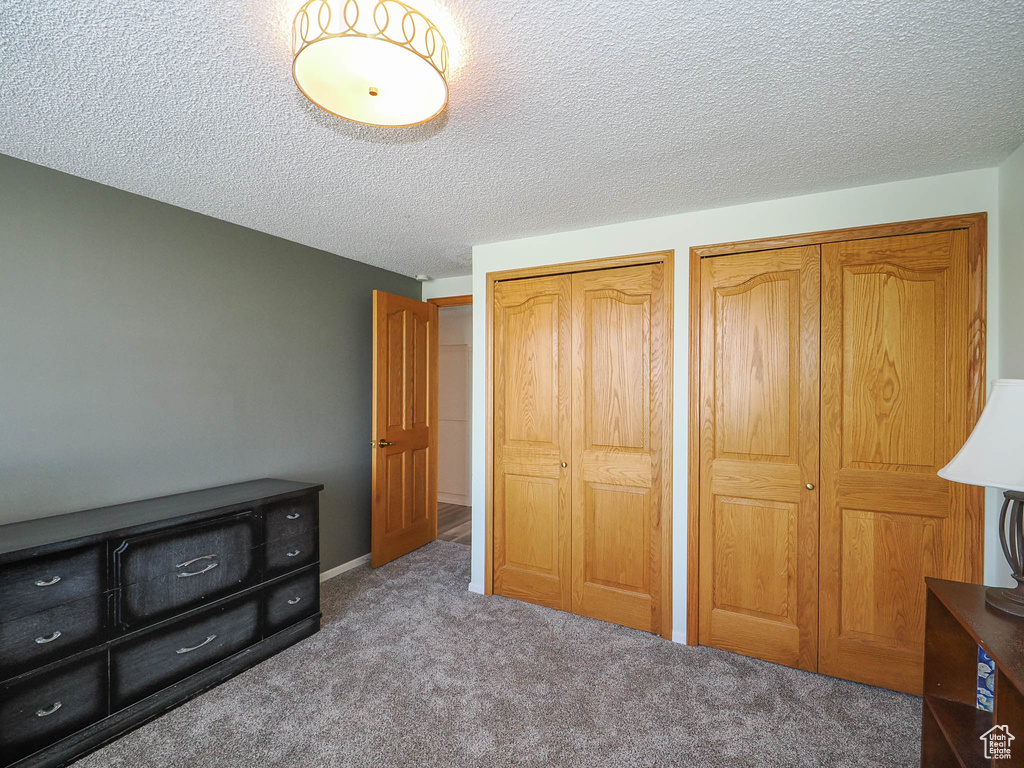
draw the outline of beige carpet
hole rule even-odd
[[[76,768],[239,768],[347,766],[609,766],[885,766],[919,766],[920,699],[766,663],[707,648],[687,648],[644,633],[498,597],[487,598],[468,592],[470,548],[437,541],[376,571],[361,567],[324,584],[324,628],[320,633],[78,762]]]

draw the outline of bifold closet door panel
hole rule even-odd
[[[667,432],[663,414],[667,335],[662,263],[579,273],[572,275],[573,368],[572,535],[572,609],[576,613],[656,633],[661,632],[662,542],[661,538],[663,453]]]
[[[817,669],[819,368],[820,248],[810,246],[706,258],[701,262],[700,392],[699,643],[808,670]]]
[[[571,610],[570,576],[571,536],[570,511],[570,470],[572,431],[570,404],[571,276],[566,275],[501,282],[495,286],[493,313],[494,450],[493,543],[493,593],[564,610]]]
[[[822,247],[822,408],[820,670],[832,675],[921,694],[927,576],[971,581],[975,523],[982,502],[980,490],[949,482],[935,474],[960,448],[970,430],[968,378],[972,360],[980,359],[984,349],[971,349],[973,319],[966,229],[827,244]]]

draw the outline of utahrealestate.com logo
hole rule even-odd
[[[1011,755],[1011,748],[1010,744],[1015,738],[1009,731],[1008,727],[1004,725],[996,725],[983,734],[980,738],[984,743],[984,758],[994,760],[1009,759]]]

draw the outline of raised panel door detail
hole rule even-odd
[[[429,324],[422,316],[415,315],[411,317],[413,327],[414,341],[411,351],[412,397],[412,403],[411,422],[413,427],[426,428],[428,420],[428,394],[430,390],[428,378],[428,346]]]
[[[412,468],[411,483],[412,487],[411,522],[419,522],[427,517],[429,504],[428,495],[428,447],[415,450],[411,452]]]
[[[716,291],[715,329],[717,345],[716,354],[716,382],[718,387],[717,448],[720,453],[746,457],[791,457],[793,445],[791,426],[799,409],[794,396],[800,387],[792,378],[798,373],[793,364],[798,349],[792,344],[789,331],[798,321],[799,271],[756,277],[740,285]],[[745,376],[735,376],[736,370],[744,370]]]
[[[388,429],[400,429],[405,427],[407,386],[406,385],[406,358],[405,330],[408,312],[401,310],[392,313],[387,316],[386,326],[387,344],[386,371],[385,375],[387,386],[387,416],[386,425]]]
[[[799,668],[817,669],[818,474],[819,332],[820,250],[815,246],[711,257],[701,262],[700,376],[699,591],[699,635],[701,643]]]
[[[874,465],[934,467],[936,443],[942,444],[944,340],[940,310],[944,306],[942,274],[916,274],[886,265],[844,269],[843,333],[847,346],[843,358],[844,466],[862,463]]]
[[[922,690],[926,576],[971,581],[980,565],[971,561],[973,538],[967,503],[980,504],[980,490],[947,482],[935,474],[958,450],[971,430],[969,375],[972,364],[982,352],[970,326],[978,308],[970,306],[970,271],[966,229],[833,243],[822,247],[822,349],[822,462],[821,483],[820,670],[829,674],[917,694]]]
[[[588,357],[586,362],[587,438],[587,447],[635,449],[643,451],[649,449],[650,407],[650,296],[629,296],[619,291],[588,291],[583,332],[590,334],[590,342],[584,346]]]
[[[649,596],[651,575],[648,566],[650,560],[651,522],[649,512],[649,489],[621,487],[598,484],[588,484],[586,492],[589,496],[586,505],[588,519],[585,531],[586,541],[586,582]]]
[[[664,265],[654,264],[573,274],[572,279],[573,327],[573,453],[572,466],[573,612],[653,632],[662,631],[662,596],[661,481],[665,435],[661,405],[665,393],[655,394],[655,388],[664,383],[666,318],[662,287]]]
[[[395,453],[384,457],[385,471],[386,505],[384,516],[385,520],[385,532],[390,533],[401,530],[406,524],[405,514],[406,508],[406,478],[405,474],[406,456],[401,453]]]
[[[564,610],[570,608],[570,473],[567,468],[572,444],[570,416],[570,279],[567,275],[510,281],[496,284],[493,296],[493,417],[492,580],[494,593]]]
[[[507,441],[534,444],[555,442],[558,416],[558,391],[559,357],[557,329],[557,306],[552,296],[526,300],[522,304],[506,309],[505,316],[504,378],[505,382],[505,436]]]
[[[918,587],[925,578],[940,575],[941,567],[936,557],[943,549],[942,531],[943,520],[931,517],[846,509],[842,515],[842,539],[841,562],[842,578],[840,638],[862,640],[923,652],[926,596]]]
[[[373,496],[371,530],[371,562],[375,568],[436,539],[436,523],[438,416],[438,315],[436,306],[408,298],[374,291],[374,388],[373,411]]]
[[[794,565],[797,561],[797,505],[792,503],[718,496],[715,501],[713,526],[714,608],[792,625],[796,625],[796,575]]]
[[[504,521],[505,563],[511,567],[558,576],[558,488],[556,480],[508,475],[505,479],[504,506],[506,513]]]

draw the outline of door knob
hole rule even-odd
[[[563,461],[562,463],[561,461],[561,466],[562,468],[566,468],[567,467],[567,463]]]
[[[809,490],[814,490],[815,486],[811,483],[807,483],[805,487]]]
[[[384,448],[395,445],[395,443],[386,440],[382,438],[375,445],[380,448]]]

